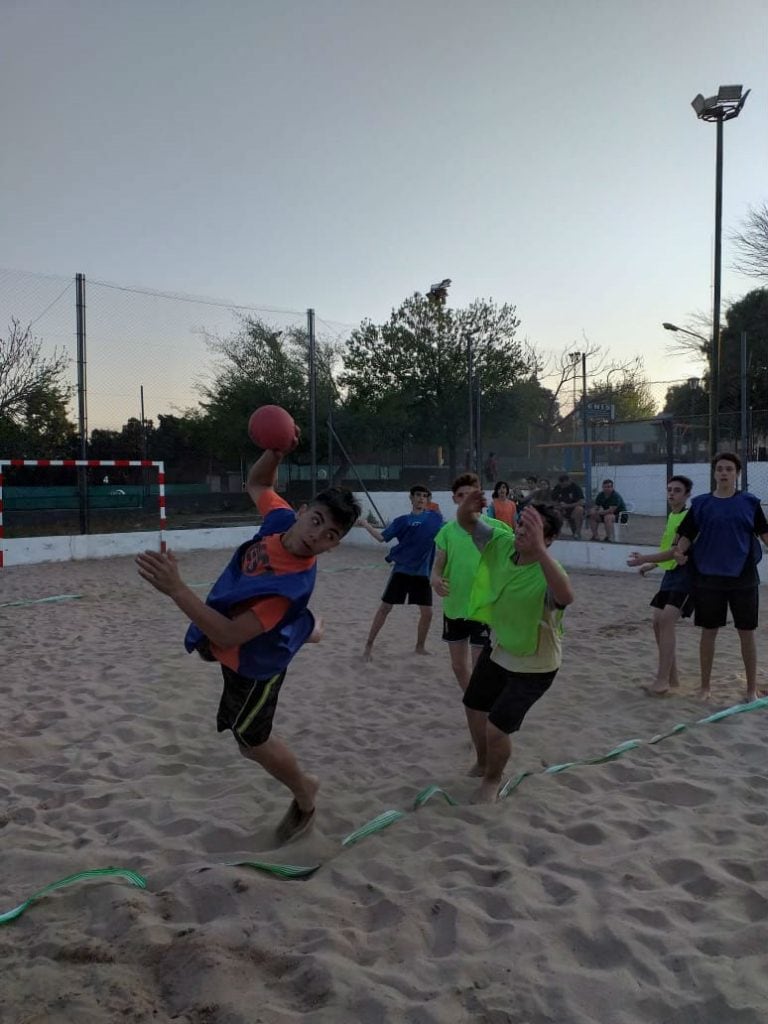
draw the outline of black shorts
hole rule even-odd
[[[548,690],[557,674],[557,670],[541,673],[518,673],[503,668],[491,659],[490,648],[486,648],[479,657],[464,695],[463,704],[470,709],[488,713],[488,720],[501,731],[508,734],[518,731],[528,710]]]
[[[230,729],[240,746],[249,747],[258,746],[266,741],[270,735],[280,689],[285,676],[285,671],[263,680],[249,679],[222,664],[221,668],[224,681],[224,686],[217,714],[217,730],[221,732]]]
[[[759,592],[758,585],[753,587],[728,590],[697,587],[694,590],[695,609],[694,624],[699,627],[707,629],[721,628],[726,625],[728,608],[730,610],[736,630],[752,631],[758,628]]]
[[[381,599],[383,603],[394,605],[407,603],[422,606],[432,606],[433,601],[431,585],[428,576],[412,575],[395,571],[391,575]]]
[[[461,618],[450,618],[444,615],[443,622],[442,640],[448,643],[462,642],[468,640],[471,646],[486,647],[490,642],[490,628],[485,624],[474,620]]]
[[[658,591],[651,600],[650,605],[655,608],[659,609],[663,609],[669,605],[679,609],[681,613],[681,618],[688,618],[694,613],[694,603],[692,595],[690,592],[676,590],[663,590]]]

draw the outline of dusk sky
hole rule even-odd
[[[151,0],[120,4],[69,0],[0,0],[0,94],[3,134],[0,221],[3,267],[52,276],[44,285],[11,273],[0,280],[0,316],[33,319],[79,270],[90,280],[298,311],[314,306],[320,318],[343,325],[384,318],[405,296],[447,276],[453,279],[450,301],[461,306],[479,295],[516,304],[523,335],[543,351],[557,352],[585,336],[618,360],[641,353],[653,381],[685,378],[703,368],[666,352],[670,337],[659,325],[711,309],[715,127],[697,121],[689,101],[735,82],[753,90],[739,119],[725,125],[724,299],[734,299],[758,284],[731,271],[728,236],[752,206],[768,199],[768,8],[763,0],[716,7],[692,0],[474,0],[389,0],[274,0]],[[118,292],[90,285],[89,358],[112,367],[112,394],[133,394],[139,378],[118,353],[151,332],[156,299],[121,313]],[[150,414],[162,411],[165,391],[180,400],[196,350],[181,343],[168,366],[154,349],[146,372]],[[71,344],[73,291],[39,320],[34,329],[48,340]],[[174,304],[173,323],[226,330],[226,310],[220,322]]]

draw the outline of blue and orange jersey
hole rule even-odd
[[[271,487],[260,493],[257,508],[264,518],[259,533],[239,547],[209,593],[205,603],[230,617],[250,608],[266,631],[236,648],[221,648],[213,644],[206,644],[215,658],[235,671],[250,678],[264,678],[284,670],[314,628],[314,619],[307,606],[314,587],[316,572],[315,556],[300,557],[289,552],[282,543],[282,536],[296,521],[296,512]],[[190,624],[185,639],[185,647],[191,653],[208,640],[196,625]]]

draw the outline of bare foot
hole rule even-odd
[[[489,780],[485,778],[471,798],[471,803],[476,804],[491,804],[497,802],[497,796],[500,783],[500,780]]]
[[[314,810],[315,802],[320,786],[319,780],[315,775],[305,774],[304,777],[305,782],[300,793],[294,794],[297,803],[301,810],[306,812]]]
[[[372,647],[368,645],[365,646],[362,657],[364,662],[368,663],[372,661]]]
[[[670,682],[669,684],[670,688],[676,689],[679,688],[679,678],[675,676],[670,678]]]
[[[467,776],[472,777],[484,777],[485,773],[485,766],[477,762],[466,772]]]
[[[671,696],[669,687],[659,687],[656,683],[651,686],[645,686],[641,688],[650,696],[660,698]]]
[[[708,701],[711,699],[711,692],[710,687],[701,687],[698,695],[701,700]]]
[[[315,807],[315,800],[319,787],[319,782],[317,778],[306,774],[301,790],[296,793],[286,813],[278,825],[276,831],[276,837],[279,843],[286,843],[298,838],[309,830],[314,825]]]
[[[325,624],[324,619],[320,616],[315,617],[315,624],[307,642],[312,643],[317,643],[321,641],[325,630]]]
[[[419,647],[418,644],[415,649],[415,653],[419,655],[426,656],[431,656],[431,652],[427,650],[423,647]]]
[[[750,691],[747,691],[745,699],[746,702],[749,703],[756,700],[758,697],[758,693],[756,689],[754,692]]]

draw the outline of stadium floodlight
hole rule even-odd
[[[712,339],[711,370],[710,454],[714,455],[719,443],[719,423],[721,380],[721,348],[720,325],[722,245],[723,142],[723,125],[725,121],[738,117],[751,90],[743,91],[743,85],[725,85],[719,87],[717,95],[705,99],[702,94],[698,94],[691,103],[697,117],[702,121],[715,122],[717,127],[716,148],[715,229],[714,252],[713,323]]]
[[[451,279],[447,278],[436,284],[432,284],[428,291],[427,296],[428,300],[439,302],[441,305],[446,303],[448,290],[451,285]]]

